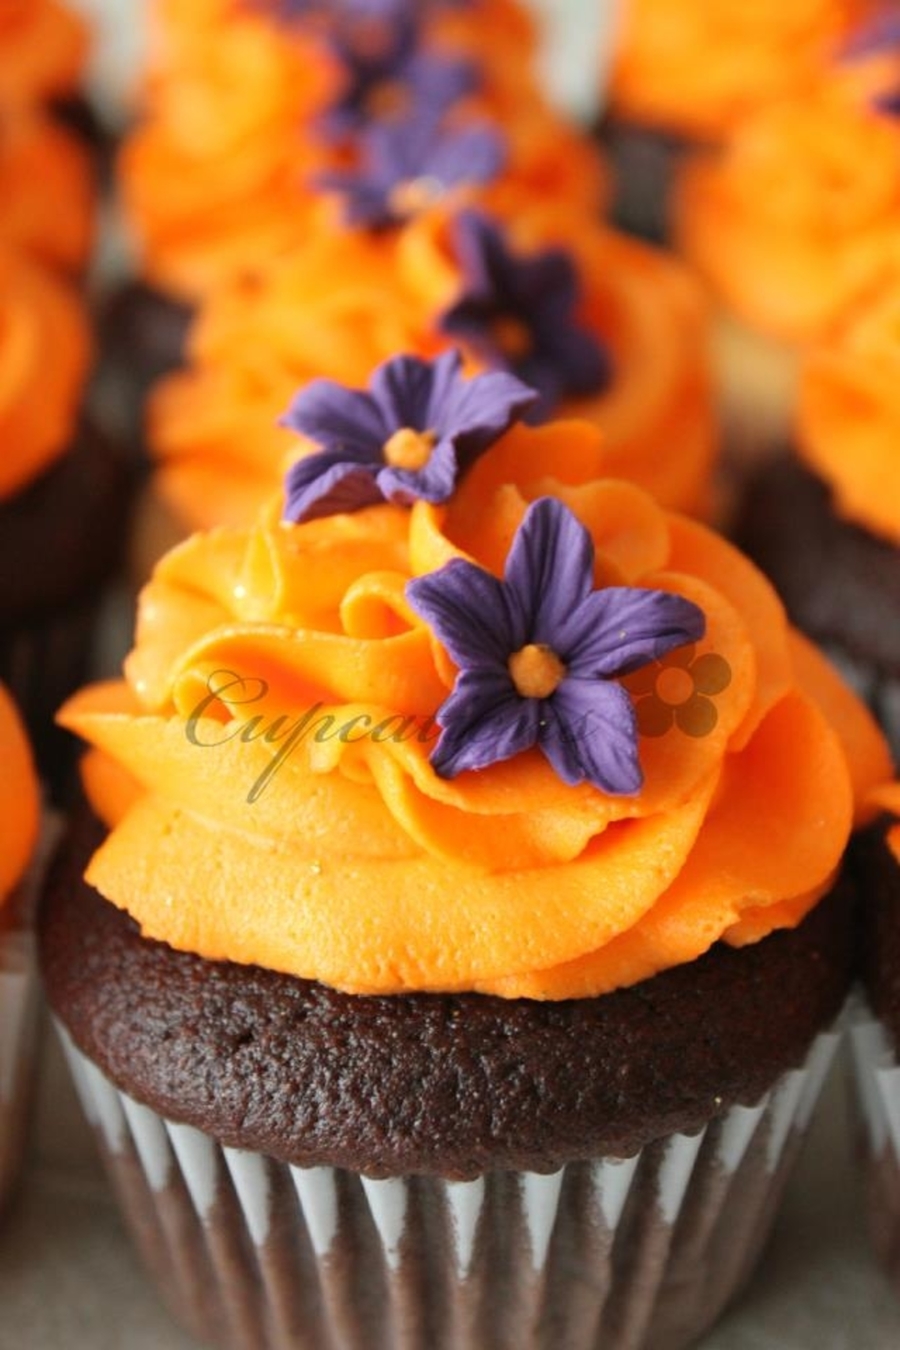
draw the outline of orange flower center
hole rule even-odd
[[[526,322],[511,316],[504,316],[496,319],[491,325],[491,330],[494,341],[505,355],[515,360],[526,358],[533,350],[533,333]]]
[[[373,88],[366,101],[366,111],[373,119],[386,120],[398,118],[411,110],[411,100],[408,86],[400,80],[385,80]]]
[[[694,695],[694,679],[687,670],[675,667],[665,668],[660,674],[656,686],[658,697],[665,703],[671,706],[679,706],[687,702]]]
[[[425,467],[438,440],[438,435],[432,431],[419,432],[411,428],[402,428],[393,434],[383,447],[384,460],[391,467],[409,471],[420,471]]]
[[[440,200],[445,191],[443,183],[437,178],[427,175],[398,183],[392,190],[389,197],[389,205],[392,213],[402,219],[412,217],[426,210]]]
[[[552,695],[566,675],[566,667],[554,651],[544,644],[529,644],[510,656],[508,666],[515,687],[520,696],[527,698],[544,699]]]

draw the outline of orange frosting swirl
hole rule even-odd
[[[40,806],[39,788],[29,745],[17,711],[7,691],[0,685],[0,799],[0,911],[25,871],[37,841]]]
[[[542,429],[514,428],[480,459],[448,506],[379,506],[294,527],[279,524],[274,508],[251,527],[199,534],[164,558],[142,596],[136,646],[126,664],[126,681],[87,690],[67,705],[60,720],[93,744],[87,785],[112,830],[87,871],[92,885],[135,918],[146,935],[211,958],[256,963],[358,993],[473,990],[545,999],[595,995],[695,958],[719,938],[738,945],[799,922],[835,876],[857,807],[891,772],[886,746],[871,718],[811,646],[791,632],[773,591],[751,564],[710,530],[666,513],[635,485],[597,478],[603,456],[598,433],[585,423],[559,422]],[[428,728],[455,679],[447,657],[406,601],[406,582],[464,554],[497,574],[530,501],[549,493],[564,501],[588,529],[597,547],[596,583],[667,589],[700,604],[708,626],[695,658],[713,652],[727,664],[728,679],[703,738],[672,731],[640,740],[645,787],[630,798],[562,784],[537,750],[447,782],[429,764]]]
[[[900,82],[900,61],[894,58],[836,72],[804,97],[769,106],[746,120],[723,151],[698,155],[684,167],[674,202],[675,227],[680,247],[708,281],[719,298],[745,322],[773,338],[802,343],[819,338],[872,279],[891,245],[900,211],[900,121],[875,110],[871,102],[878,90]]]
[[[6,249],[0,248],[0,445],[0,500],[13,496],[53,463],[66,449],[71,440],[81,400],[90,357],[90,339],[87,318],[73,291],[53,274]]]
[[[0,116],[0,198],[4,203],[0,221],[1,238],[52,265],[75,271],[86,265],[92,245],[94,208],[94,185],[89,153],[74,137],[48,118],[31,110],[11,112]]]
[[[463,282],[451,243],[452,220],[437,212],[394,237],[323,237],[258,277],[209,297],[192,335],[192,366],[161,383],[151,403],[148,428],[159,488],[184,530],[247,522],[279,485],[292,440],[275,422],[300,386],[323,374],[347,385],[364,385],[371,370],[399,350],[430,357],[450,341],[438,331],[438,317],[455,299]],[[543,211],[518,218],[510,236],[524,254],[558,243],[570,248],[585,285],[580,321],[610,350],[614,377],[606,390],[590,399],[571,400],[560,412],[594,421],[604,432],[604,474],[637,481],[667,507],[700,514],[706,507],[717,436],[706,348],[706,314],[695,283],[677,261],[648,246],[594,225],[577,230]]]
[[[798,419],[798,448],[807,465],[831,487],[836,510],[851,521],[896,544],[900,542],[900,294],[896,257],[864,300],[847,315],[830,340],[809,355],[802,373]]]
[[[67,96],[76,92],[88,53],[89,35],[86,22],[59,0],[0,0],[0,104],[25,104]]]
[[[615,109],[627,118],[695,139],[718,141],[731,134],[746,115],[788,95],[802,93],[827,65],[856,26],[874,10],[871,0],[733,0],[630,0],[624,8],[620,43],[613,69],[612,96]]]

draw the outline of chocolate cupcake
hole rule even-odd
[[[596,1343],[675,1350],[698,1337],[750,1275],[824,1076],[850,974],[851,884],[836,878],[858,806],[891,769],[874,723],[812,648],[788,629],[772,591],[748,562],[704,527],[667,514],[636,486],[584,474],[599,434],[586,423],[517,424],[534,396],[506,372],[461,380],[458,360],[395,359],[363,392],[320,379],[300,393],[288,416],[305,452],[289,472],[285,504],[248,527],[197,535],[163,559],[145,592],[126,681],[79,694],[61,717],[93,745],[84,780],[103,825],[79,823],[49,887],[40,930],[47,989],[127,1217],[171,1307],[202,1337],[233,1346],[549,1346]]]
[[[37,846],[40,805],[39,790],[28,744],[12,701],[0,685],[0,931],[0,1206],[4,1203],[19,1170],[32,1077],[32,1058],[37,1006],[37,984],[34,954],[33,914],[35,897],[34,855]]]
[[[796,436],[798,459],[777,462],[757,475],[746,500],[740,530],[741,542],[775,583],[794,621],[827,651],[873,709],[889,735],[894,751],[900,755],[900,474],[894,449],[900,424],[896,392],[900,355],[896,332],[898,286],[894,262],[882,269],[875,289],[860,300],[829,340],[810,355],[803,368]]]
[[[125,531],[128,495],[127,475],[118,453],[84,420],[82,408],[90,348],[85,314],[73,293],[50,273],[12,253],[0,252],[0,303],[3,313],[0,359],[7,374],[0,397],[0,419],[5,449],[0,476],[0,675],[19,704],[32,735],[41,772],[55,788],[60,786],[74,742],[53,727],[53,714],[62,699],[86,678],[95,615],[102,588],[117,560]]]

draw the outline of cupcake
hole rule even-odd
[[[605,131],[618,171],[618,212],[627,225],[655,239],[668,234],[668,195],[675,166],[686,151],[695,146],[727,144],[746,116],[794,94],[802,97],[858,24],[876,8],[870,0],[806,0],[786,5],[771,2],[747,4],[744,0],[631,0],[622,7],[619,39],[612,70],[612,115]]]
[[[279,486],[293,438],[277,421],[295,388],[319,374],[348,383],[364,383],[371,369],[399,349],[429,356],[460,341],[471,369],[507,369],[525,379],[544,396],[529,417],[575,416],[593,421],[604,430],[603,473],[636,481],[669,508],[702,515],[711,508],[717,429],[706,342],[704,303],[690,275],[670,256],[596,224],[576,230],[546,211],[530,212],[505,229],[478,212],[428,214],[393,236],[324,237],[245,284],[220,291],[204,305],[192,334],[192,363],[156,388],[148,408],[148,444],[157,469],[138,535],[136,570],[142,576],[164,542],[175,542],[192,529],[247,522]]]
[[[301,391],[288,416],[304,448],[278,501],[251,526],[199,534],[164,558],[144,593],[125,681],[83,691],[61,714],[93,747],[84,774],[96,820],[76,827],[46,895],[40,934],[47,990],[130,1226],[170,1305],[199,1337],[225,1346],[556,1346],[577,1341],[674,1350],[696,1339],[749,1277],[835,1045],[831,1029],[850,980],[851,885],[840,864],[858,806],[891,769],[875,725],[815,651],[787,626],[774,592],[748,562],[707,528],[666,512],[634,485],[592,476],[600,437],[587,423],[520,424],[533,394],[503,371],[464,380],[452,354],[430,364],[399,357],[362,393],[322,379]]]
[[[798,353],[824,338],[873,281],[893,246],[900,200],[900,125],[892,99],[900,84],[897,42],[886,40],[873,54],[837,63],[816,85],[799,96],[767,105],[746,119],[724,148],[696,155],[681,169],[673,206],[678,247],[707,283],[721,311],[717,352],[729,429],[745,460],[769,454],[785,441],[797,392]]]
[[[900,476],[895,450],[900,421],[895,399],[900,360],[897,327],[899,289],[895,265],[883,272],[873,288],[847,316],[828,341],[811,353],[803,366],[796,434],[797,456],[776,463],[757,474],[748,491],[739,528],[741,541],[775,583],[795,622],[825,648],[882,721],[896,753],[900,752]]]
[[[86,315],[71,289],[52,273],[5,248],[0,248],[0,368],[3,372],[0,412],[4,451],[0,465],[0,676],[20,705],[33,740],[41,772],[57,788],[65,768],[64,747],[72,743],[53,728],[52,715],[62,698],[85,679],[94,617],[102,585],[113,569],[124,534],[127,496],[126,474],[119,457],[83,416],[84,387],[91,353]]]
[[[5,1202],[19,1165],[28,1102],[29,1066],[35,1030],[37,986],[33,947],[33,886],[25,879],[37,842],[39,814],[39,791],[29,748],[14,706],[0,685],[0,926],[0,1206]]]

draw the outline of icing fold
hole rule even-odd
[[[122,682],[86,690],[67,705],[60,719],[93,745],[85,781],[112,829],[87,874],[104,896],[133,915],[146,935],[210,958],[256,963],[358,993],[470,989],[546,1000],[601,993],[697,956],[718,939],[740,944],[799,921],[830,883],[846,843],[857,804],[891,773],[887,750],[871,719],[813,650],[790,632],[772,589],[746,560],[704,527],[667,514],[635,485],[596,478],[602,455],[597,432],[585,424],[560,422],[539,430],[515,426],[477,460],[448,504],[380,505],[295,526],[280,523],[277,501],[252,526],[197,535],[163,559],[142,596],[136,642]],[[643,788],[625,797],[562,781],[537,749],[445,780],[434,771],[435,715],[454,686],[456,667],[410,601],[409,584],[460,558],[500,576],[530,502],[554,496],[580,521],[595,548],[594,586],[637,587],[682,597],[706,616],[696,658],[712,653],[728,662],[731,680],[716,696],[716,725],[702,739],[672,732],[639,741]]]
[[[0,685],[0,808],[0,910],[22,876],[31,857],[37,838],[39,818],[39,790],[30,750],[17,712],[6,690]]]
[[[51,273],[0,247],[0,445],[0,500],[13,496],[53,463],[71,443],[89,361],[90,343],[87,320],[73,292]]]

